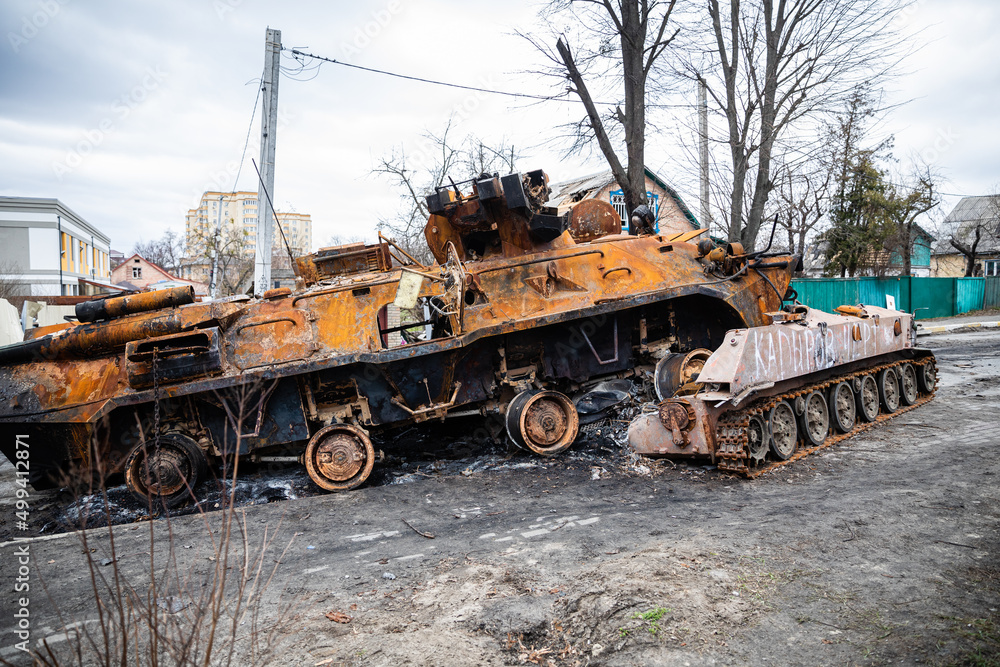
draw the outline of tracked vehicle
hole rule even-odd
[[[210,462],[238,458],[301,461],[316,484],[327,490],[346,490],[364,483],[377,459],[371,436],[395,427],[458,416],[499,415],[514,443],[542,455],[555,455],[569,447],[577,434],[578,416],[567,394],[603,378],[623,377],[659,365],[662,385],[680,384],[692,364],[659,364],[665,357],[721,345],[728,330],[768,324],[765,313],[778,310],[796,262],[794,256],[744,252],[737,244],[717,246],[697,229],[680,235],[621,235],[621,220],[608,202],[584,201],[565,213],[547,207],[548,177],[540,172],[485,176],[438,189],[426,198],[430,216],[424,233],[436,263],[421,265],[390,241],[328,248],[296,260],[301,288],[271,290],[258,300],[240,296],[198,304],[185,289],[126,295],[80,304],[78,322],[28,331],[25,341],[0,350],[0,448],[15,461],[15,435],[28,435],[32,483],[43,484],[68,466],[104,475],[121,472],[133,493],[170,504],[182,501],[206,474]],[[387,437],[383,446],[406,448]]]
[[[931,400],[936,386],[936,368],[933,353],[916,347],[913,315],[883,308],[847,306],[833,314],[794,305],[772,315],[773,325],[729,331],[722,344],[703,362],[699,374],[659,405],[656,412],[642,415],[630,424],[627,441],[637,453],[674,458],[708,458],[722,470],[752,477],[833,444]]]

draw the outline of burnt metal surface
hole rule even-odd
[[[225,452],[264,453],[277,446],[302,452],[321,429],[340,424],[367,432],[449,417],[454,412],[504,415],[515,396],[528,390],[574,393],[586,382],[632,374],[640,364],[653,365],[661,351],[684,354],[700,347],[717,348],[728,330],[771,323],[767,313],[779,310],[795,261],[789,256],[751,261],[722,252],[721,261],[709,260],[696,246],[698,231],[671,236],[593,235],[612,228],[601,211],[580,211],[576,221],[591,218],[587,242],[573,237],[572,219],[545,207],[548,180],[541,171],[500,177],[489,176],[435,191],[425,235],[438,263],[426,266],[404,259],[385,243],[327,248],[296,261],[305,284],[290,293],[275,291],[258,300],[241,297],[124,313],[102,322],[74,323],[33,332],[26,341],[0,349],[0,433],[32,432],[54,464],[74,460],[87,467],[95,453],[120,463],[140,440],[137,427],[183,432],[212,458]],[[535,419],[531,410],[526,433],[547,449],[560,417],[548,404]],[[330,447],[318,445],[318,456],[325,457]]]

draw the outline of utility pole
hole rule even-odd
[[[219,194],[219,207],[215,229],[213,234],[213,238],[211,252],[212,263],[210,277],[210,298],[214,300],[217,296],[219,247],[221,240],[221,221],[223,202],[223,195]]]
[[[700,218],[703,226],[707,228],[711,226],[711,216],[709,208],[709,164],[708,141],[708,119],[707,88],[703,80],[699,76],[698,87],[698,96],[700,147],[700,179],[701,183],[700,194]]]
[[[256,239],[254,281],[254,294],[259,297],[271,286],[271,251],[274,221],[270,207],[262,205],[269,199],[274,200],[274,178],[278,91],[281,43],[281,31],[268,28],[266,33],[264,74],[262,84],[262,95],[263,99],[260,154],[261,186],[266,192],[258,193],[258,210],[264,214],[259,217]]]
[[[61,216],[57,215],[58,242],[59,254],[59,282],[60,296],[63,296],[65,291],[63,284],[63,259],[65,256],[65,251],[63,248],[63,237],[61,227]]]

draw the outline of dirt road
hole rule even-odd
[[[558,459],[527,467],[449,475],[246,508],[249,543],[273,537],[268,564],[288,545],[260,610],[266,626],[282,627],[275,665],[469,665],[473,664],[638,665],[1000,664],[1000,567],[997,546],[1000,403],[1000,334],[990,332],[921,338],[937,355],[942,378],[936,399],[879,429],[750,482],[700,467],[653,468],[647,476],[604,470],[581,458]],[[92,530],[87,557],[73,535],[31,543],[33,566],[68,622],[96,619],[86,561],[109,554],[108,538]],[[171,520],[177,568],[196,577],[213,568],[203,519],[189,515]],[[148,581],[149,539],[146,525],[116,528],[119,573],[134,582]],[[51,600],[33,600],[33,642],[51,634],[55,647],[65,645]],[[17,661],[9,612],[0,617],[3,640],[0,657]],[[0,547],[4,582],[11,579],[14,545]],[[167,542],[165,522],[156,522],[158,554]],[[324,615],[332,610],[344,614],[339,624]]]

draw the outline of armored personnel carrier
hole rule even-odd
[[[259,300],[240,296],[198,303],[188,288],[116,296],[79,304],[76,322],[30,330],[23,342],[0,349],[0,448],[14,462],[16,441],[30,442],[30,478],[37,486],[53,480],[69,466],[103,476],[121,472],[133,494],[170,505],[184,501],[207,474],[210,463],[241,458],[290,457],[303,463],[315,484],[332,492],[362,485],[377,461],[371,434],[393,427],[462,415],[501,415],[515,444],[548,457],[567,449],[577,436],[578,415],[567,395],[590,382],[633,375],[638,369],[659,366],[658,385],[677,386],[704,360],[689,352],[721,345],[728,330],[769,324],[766,314],[779,309],[797,258],[746,252],[737,244],[717,246],[699,230],[670,236],[621,234],[621,219],[609,203],[590,200],[562,213],[545,205],[550,193],[543,171],[522,174],[488,175],[437,189],[426,198],[430,216],[424,235],[437,262],[425,266],[390,241],[328,248],[296,260],[301,287],[269,290]]]
[[[932,400],[937,381],[935,358],[931,351],[917,348],[912,314],[870,306],[842,306],[833,314],[794,304],[772,315],[773,325],[728,331],[723,344],[702,363],[699,374],[660,404],[656,412],[642,415],[629,425],[629,445],[640,454],[676,458],[707,458],[722,470],[752,477],[850,437]]]

